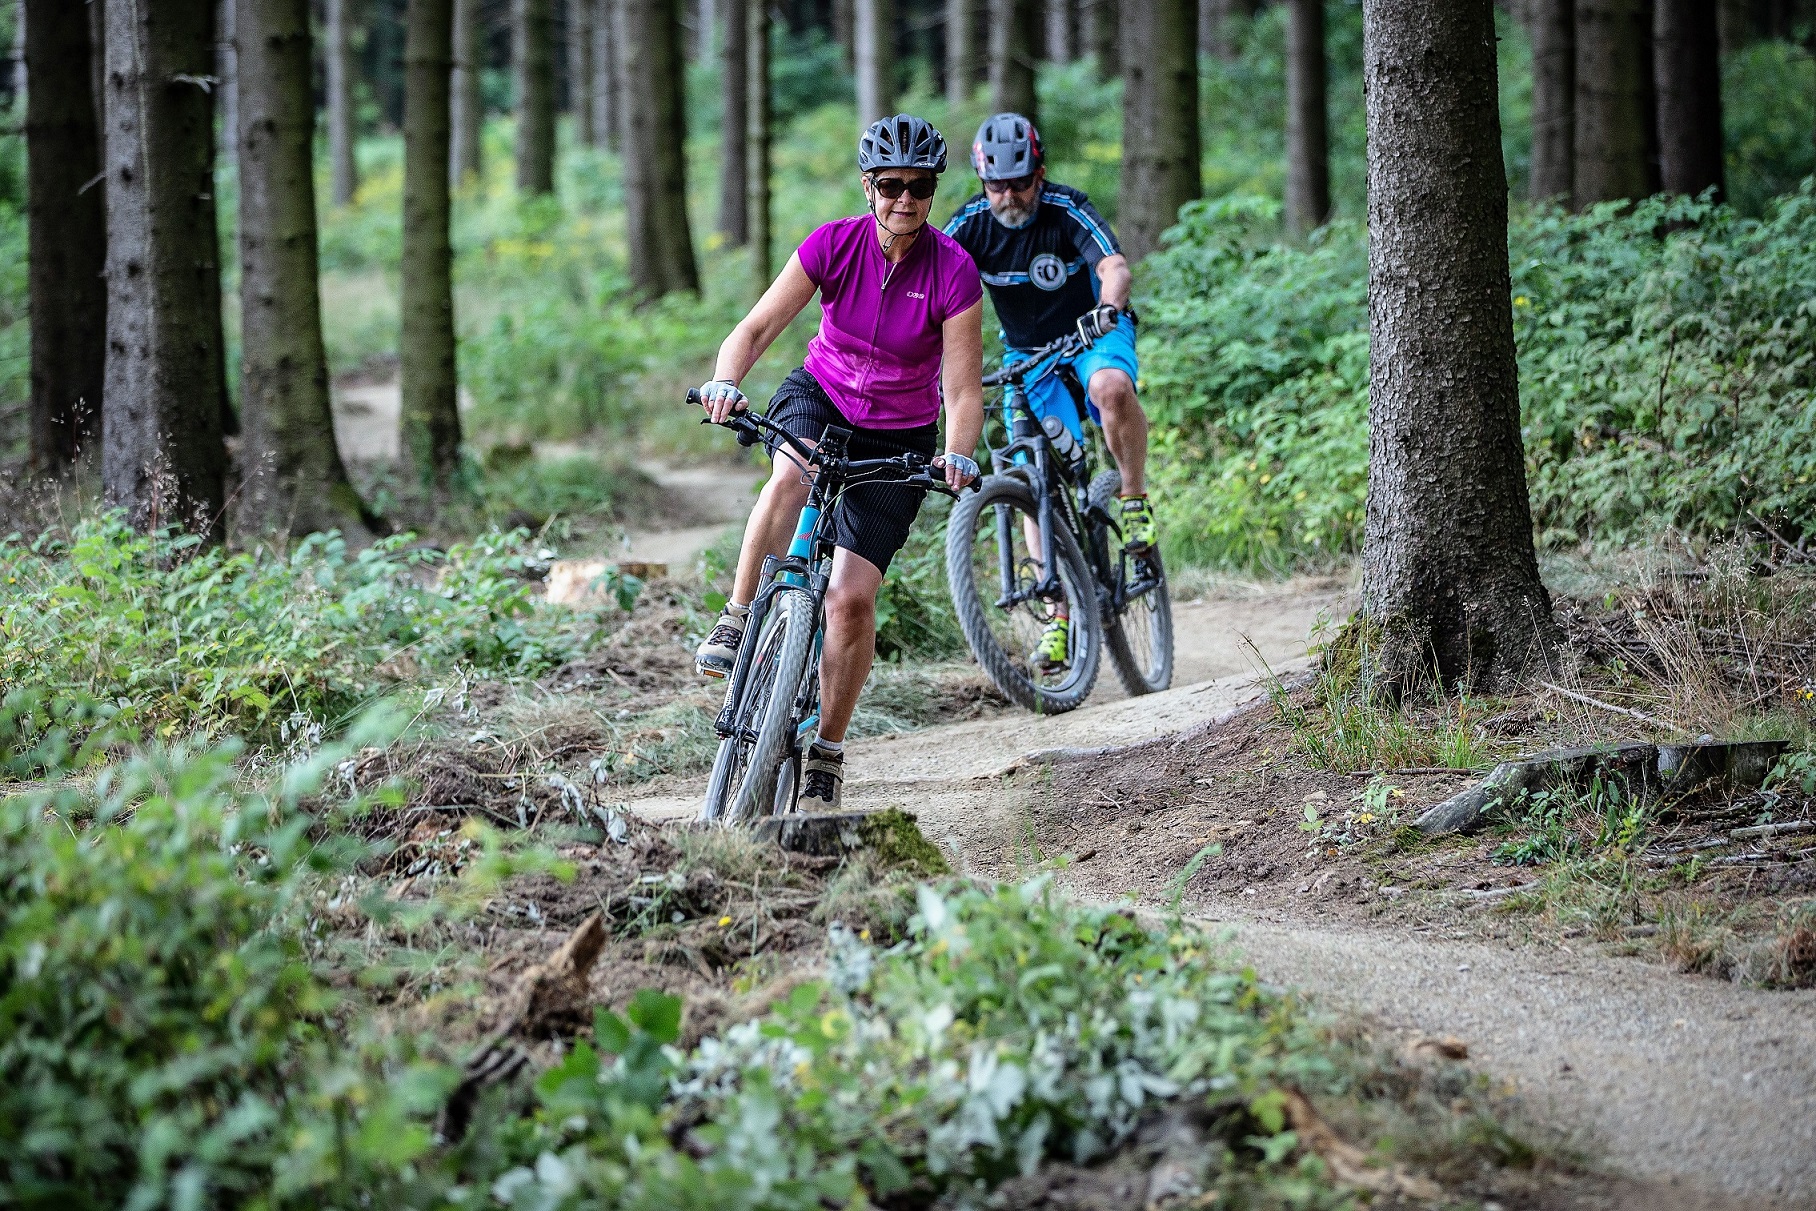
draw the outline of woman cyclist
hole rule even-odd
[[[938,131],[919,117],[902,114],[876,121],[859,141],[858,165],[869,214],[824,224],[810,235],[719,350],[714,379],[701,387],[703,402],[715,423],[748,406],[738,384],[766,349],[818,292],[823,316],[802,366],[788,374],[771,402],[768,418],[810,446],[830,423],[851,430],[849,457],[868,460],[911,452],[931,459],[955,490],[978,476],[972,457],[983,426],[980,276],[968,253],[928,221],[939,174],[947,167],[947,145]],[[847,492],[830,515],[836,549],[826,600],[819,731],[804,761],[801,807],[826,811],[840,803],[844,734],[875,655],[875,598],[893,556],[903,547],[925,492],[879,484]],[[765,556],[783,554],[808,495],[800,466],[783,448],[748,520],[729,604],[696,656],[703,675],[725,677],[734,666]],[[946,420],[945,452],[936,457],[942,386]]]

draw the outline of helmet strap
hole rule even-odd
[[[905,234],[918,235],[919,228],[913,233],[896,233],[889,229],[882,219],[880,212],[880,202],[885,201],[873,182],[869,183],[868,196],[871,215],[878,230],[882,249],[885,255],[891,250],[895,242]],[[924,221],[921,226],[926,226]]]

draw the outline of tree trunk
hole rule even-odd
[[[749,164],[747,119],[749,49],[747,45],[748,10],[766,0],[724,0],[723,7],[723,37],[719,40],[721,104],[721,156],[718,231],[727,244],[741,247],[749,238],[747,169]]]
[[[73,462],[100,432],[107,324],[105,189],[94,181],[101,163],[96,113],[90,91],[90,23],[84,7],[61,0],[29,0],[19,8],[27,32],[24,58],[37,85],[27,92],[25,120],[28,177],[30,366],[30,459],[34,473],[55,473]]]
[[[1324,19],[1324,0],[1288,0],[1286,79],[1288,93],[1286,211],[1288,230],[1303,235],[1323,225],[1330,215],[1329,150]]]
[[[345,207],[352,203],[358,188],[358,172],[355,156],[356,122],[354,95],[355,64],[351,42],[351,10],[356,0],[326,0],[325,42],[327,109],[327,125],[330,165],[330,197],[336,207]]]
[[[1038,104],[1035,85],[1037,61],[1043,33],[1039,0],[990,0],[989,68],[992,111],[1019,113],[1038,125]]]
[[[1661,186],[1667,192],[1697,196],[1712,187],[1719,201],[1725,190],[1719,31],[1713,6],[1705,0],[1656,0],[1655,51]]]
[[[896,58],[893,45],[893,16],[890,0],[855,0],[854,53],[858,118],[860,131],[876,121],[894,113],[893,72]]]
[[[1607,200],[1642,198],[1655,190],[1650,151],[1655,144],[1650,99],[1652,25],[1649,0],[1576,0],[1576,84],[1574,201],[1579,208]]]
[[[567,0],[567,38],[569,73],[569,105],[574,121],[574,138],[577,145],[590,147],[595,141],[592,89],[594,76],[591,60],[593,41],[591,28],[592,0]]]
[[[479,16],[479,0],[454,0],[453,31],[453,67],[451,77],[451,183],[456,189],[470,178],[479,179],[483,170],[483,98],[481,88],[481,70],[483,66],[483,30]]]
[[[13,43],[9,50],[7,80],[7,87],[4,93],[0,93],[0,100],[9,108],[27,93],[28,66],[27,61],[27,20],[23,0],[15,0],[15,21]]]
[[[1075,55],[1072,0],[1045,0],[1045,37],[1046,57],[1049,61],[1062,64],[1071,62]]]
[[[1435,672],[1442,682],[1486,693],[1513,685],[1556,645],[1549,598],[1538,576],[1521,442],[1507,238],[1507,198],[1498,114],[1494,15],[1491,0],[1364,0],[1364,41],[1370,265],[1371,453],[1364,542],[1362,611],[1376,687],[1387,694],[1411,691]]]
[[[1150,3],[1122,5],[1120,46],[1124,65],[1123,123],[1124,129],[1118,224],[1125,252],[1132,262],[1157,249],[1162,232],[1174,224],[1180,207],[1199,196],[1201,189],[1196,48],[1197,0],[1154,0]]]
[[[949,105],[955,107],[968,104],[979,82],[979,55],[978,0],[946,0],[946,94]]]
[[[625,26],[620,63],[627,105],[624,152],[626,166],[627,224],[631,278],[639,293],[649,300],[679,290],[698,291],[698,278],[691,243],[686,190],[684,82],[678,0],[618,0],[624,7]]]
[[[1121,58],[1118,40],[1120,27],[1119,0],[1081,0],[1081,38],[1095,62],[1098,76],[1105,78],[1121,75]]]
[[[771,236],[770,145],[771,121],[769,32],[771,21],[766,0],[741,0],[748,6],[746,139],[749,240],[752,249],[753,279],[760,294],[772,277]]]
[[[204,80],[215,70],[214,0],[107,0],[108,120],[105,148],[108,280],[103,479],[107,503],[125,510],[134,526],[145,530],[177,525],[214,542],[220,535],[227,461],[222,429],[226,410],[217,216],[214,198],[214,103]]]
[[[592,88],[595,110],[593,125],[596,146],[616,151],[619,145],[618,135],[617,78],[611,0],[584,0],[592,6],[591,28],[593,33],[592,63],[594,75]]]
[[[855,0],[831,0],[830,13],[833,38],[841,49],[843,65],[848,72],[855,71]]]
[[[1254,17],[1257,7],[1256,0],[1199,0],[1199,53],[1231,63],[1240,57],[1243,33],[1249,20]]]
[[[516,101],[516,185],[520,193],[531,196],[552,194],[555,147],[555,117],[552,0],[513,0],[513,72]]]
[[[1722,55],[1728,55],[1738,52],[1755,40],[1752,0],[1717,0],[1720,46]]]
[[[219,0],[217,19],[217,69],[221,132],[218,147],[219,157],[231,164],[237,153],[238,109],[239,84],[236,27],[236,0]]]
[[[1559,199],[1568,207],[1574,194],[1574,152],[1576,89],[1575,0],[1526,0],[1526,14],[1533,64],[1532,128],[1533,136],[1529,194],[1534,200]]]
[[[400,357],[402,450],[418,480],[445,492],[458,471],[462,434],[457,402],[456,344],[451,273],[449,162],[450,145],[453,0],[408,0],[405,57],[404,177]]]
[[[239,100],[239,213],[242,326],[241,408],[245,433],[241,454],[240,529],[295,534],[339,528],[356,541],[369,541],[360,500],[349,482],[335,442],[322,331],[317,261],[318,245],[312,162],[311,48],[308,0],[236,0],[236,32],[246,85]]]

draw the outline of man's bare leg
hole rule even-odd
[[[1090,379],[1089,395],[1101,415],[1106,441],[1121,474],[1123,496],[1138,496],[1146,493],[1145,472],[1148,446],[1149,424],[1138,400],[1135,385],[1125,371],[1107,366],[1095,372]]]

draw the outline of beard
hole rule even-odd
[[[1017,204],[1010,195],[1004,194],[990,201],[992,214],[999,223],[1011,229],[1019,229],[1028,225],[1034,218],[1039,206],[1038,195],[1025,206]]]

